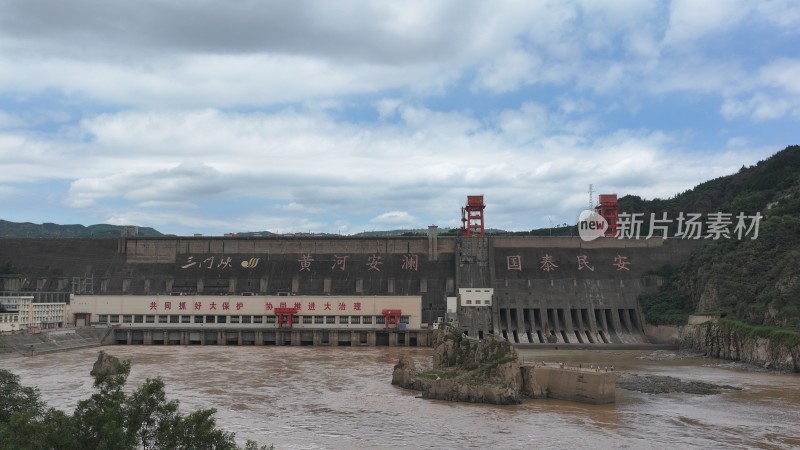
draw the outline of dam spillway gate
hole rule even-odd
[[[113,330],[110,343],[117,345],[190,345],[289,346],[380,346],[395,347],[399,346],[416,347],[427,347],[431,345],[432,330],[399,330],[395,329],[377,330],[358,330],[320,329],[312,330],[290,329],[252,330],[166,329],[162,330],[129,328]]]
[[[566,309],[560,308],[499,308],[499,333],[506,339],[514,343],[569,344],[638,344],[647,342],[642,330],[642,325],[639,313],[635,308],[612,309],[608,308],[597,309],[579,308]]]

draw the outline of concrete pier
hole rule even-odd
[[[616,373],[612,370],[554,365],[536,365],[524,365],[520,367],[523,385],[522,390],[532,397],[537,398],[551,398],[593,404],[606,404],[615,402]]]

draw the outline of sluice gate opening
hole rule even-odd
[[[503,338],[513,343],[554,344],[634,344],[647,343],[638,310],[633,308],[499,308],[499,321],[500,327],[497,331]]]
[[[181,329],[177,330],[141,329],[114,329],[112,336],[114,345],[188,345],[265,346],[381,346],[392,347],[396,346],[427,347],[432,343],[432,330],[413,330],[391,329],[363,330],[333,329],[281,329],[259,330],[248,329],[238,330],[203,330]]]

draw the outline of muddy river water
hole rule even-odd
[[[149,377],[161,377],[166,383],[169,398],[179,400],[183,410],[216,407],[219,426],[236,434],[237,440],[254,439],[263,444],[273,443],[277,449],[436,448],[520,449],[525,448],[800,448],[800,375],[750,371],[724,361],[698,357],[683,357],[667,351],[519,351],[523,360],[578,362],[614,366],[616,371],[674,376],[682,379],[733,385],[743,389],[705,396],[686,394],[648,394],[618,389],[616,404],[594,406],[554,400],[526,400],[522,405],[500,406],[442,402],[416,398],[416,394],[390,385],[392,368],[402,353],[414,356],[419,367],[429,365],[431,349],[368,347],[253,347],[199,346],[195,347],[121,346],[104,348],[108,353],[132,361],[131,388]],[[95,348],[34,357],[0,360],[0,366],[20,375],[24,384],[38,387],[49,406],[70,411],[93,391],[89,371],[99,351]]]

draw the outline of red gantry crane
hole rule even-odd
[[[462,236],[485,236],[484,221],[484,211],[485,207],[483,195],[467,196],[467,205],[462,208]]]
[[[617,194],[601,194],[599,197],[599,204],[595,207],[595,211],[607,221],[608,225],[605,236],[611,237],[616,236],[618,227],[618,211]]]

